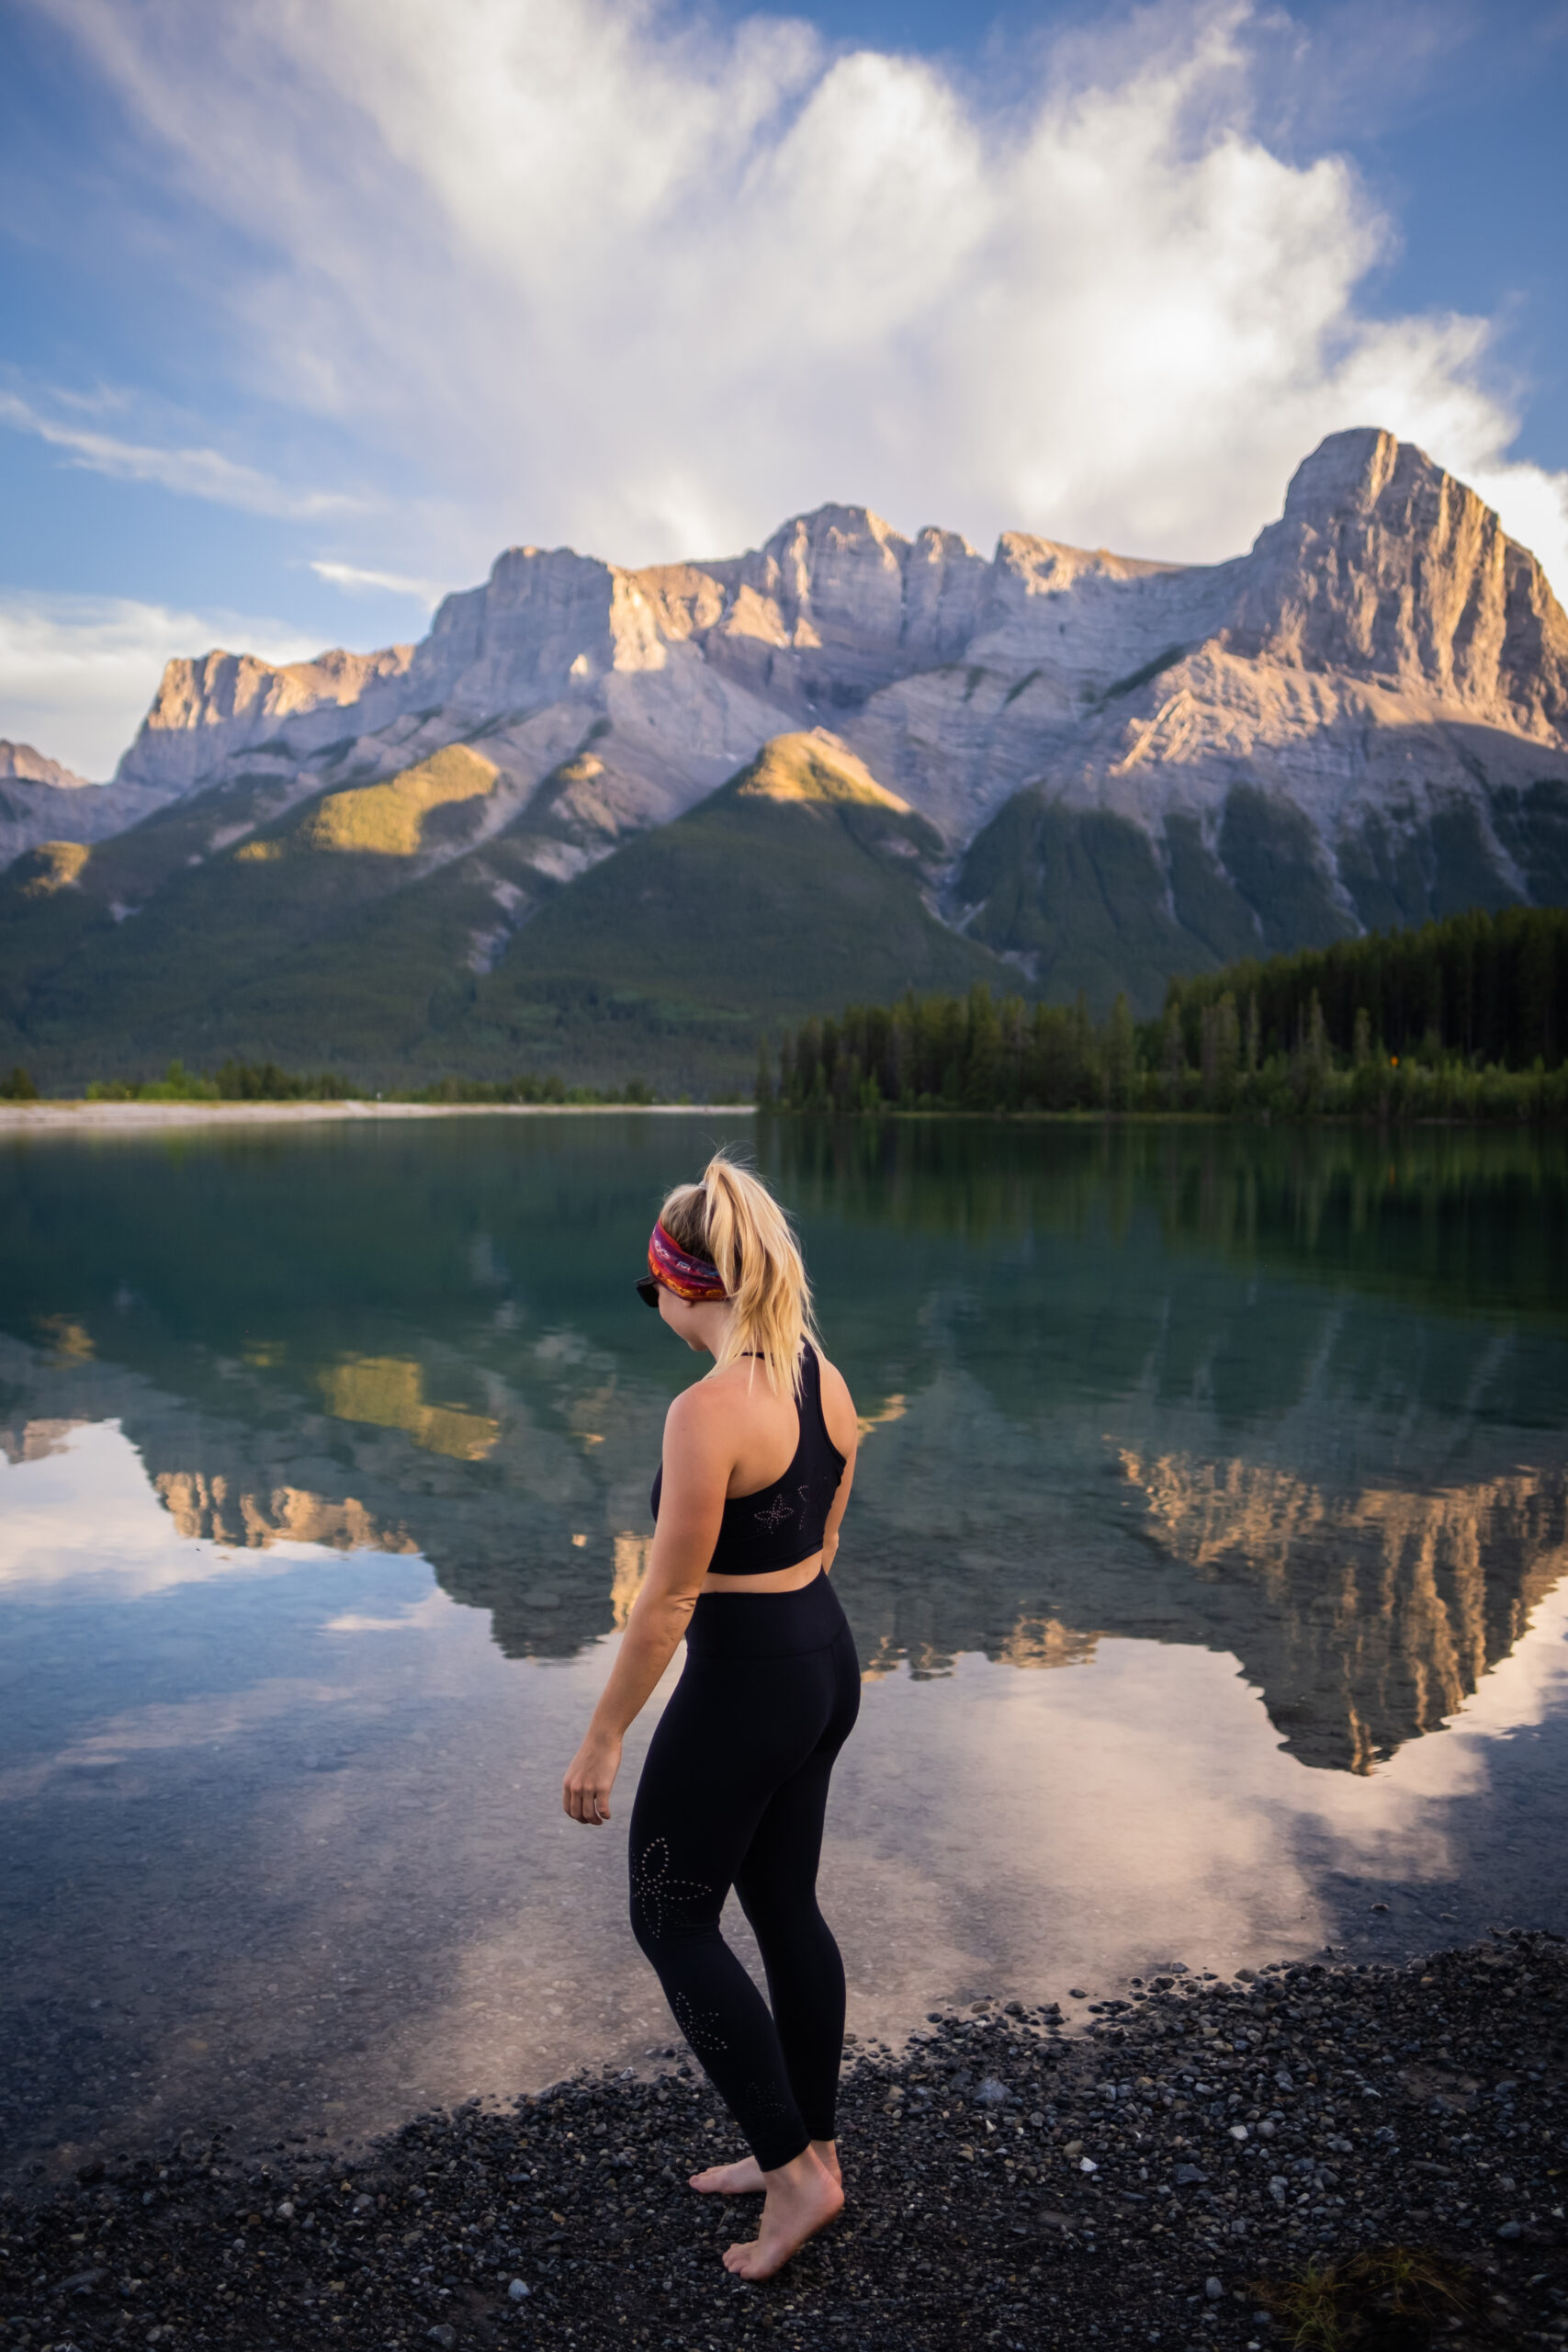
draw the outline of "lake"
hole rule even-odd
[[[644,1566],[663,1411],[695,1366],[632,1294],[657,1203],[721,1138],[750,1150],[800,1220],[828,1345],[853,1388],[865,1435],[837,1577],[866,1677],[861,1724],[837,1772],[823,1878],[860,2037],[895,2041],[936,2005],[992,1995],[1084,2007],[1164,1965],[1226,1971],[1302,1954],[1406,1955],[1510,1922],[1568,1929],[1568,1158],[1562,1138],[1438,1130],[1398,1135],[942,1121],[830,1126],[631,1113],[9,1140],[0,1153],[0,2162],[14,2176],[228,2122],[240,2138],[355,2137],[437,2102],[514,2095],[584,2064],[637,2064],[677,2038],[624,1919],[624,1828],[654,1705],[631,1738],[613,1827],[594,1836],[563,1819],[558,1792]]]

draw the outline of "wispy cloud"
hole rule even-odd
[[[436,582],[325,560],[311,560],[309,569],[320,578],[349,593],[382,592],[407,596],[433,608],[445,591]]]
[[[1234,552],[1277,507],[1291,468],[1327,430],[1381,423],[1482,485],[1552,569],[1568,580],[1562,480],[1508,461],[1515,419],[1489,374],[1485,319],[1367,316],[1363,290],[1393,232],[1355,173],[1331,152],[1297,158],[1278,135],[1280,16],[1237,0],[1161,0],[1066,47],[1020,51],[1012,88],[987,96],[927,59],[831,47],[805,24],[760,14],[732,27],[643,0],[335,0],[234,11],[187,0],[48,0],[111,77],[166,179],[266,259],[225,277],[220,296],[246,387],[374,446],[408,517],[406,543],[349,549],[358,564],[458,574],[512,539],[567,539],[625,560],[734,549],[793,510],[830,498],[868,500],[906,527],[939,520],[985,540],[1004,525],[1178,558]]]
[[[170,492],[261,514],[308,517],[341,513],[357,502],[340,493],[293,490],[266,474],[209,447],[165,447],[132,442],[45,409],[14,392],[0,390],[0,424],[33,435],[66,454],[71,464],[116,479],[152,483]],[[81,407],[82,401],[62,395],[58,405]]]
[[[0,736],[29,742],[93,780],[108,777],[147,707],[167,659],[216,647],[252,651],[275,662],[299,660],[319,648],[277,620],[230,612],[200,613],[131,600],[0,592]]]

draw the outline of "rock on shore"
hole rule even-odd
[[[1290,1965],[1224,1980],[1177,1970],[1087,2007],[1082,2032],[1052,2012],[987,2003],[933,2017],[903,2052],[852,2051],[845,2067],[841,2140],[851,2200],[841,2222],[763,2288],[742,2287],[719,2267],[724,2245],[751,2230],[755,2202],[696,2199],[688,2172],[735,2149],[735,2133],[704,2083],[671,2048],[652,2074],[573,2080],[500,2113],[475,2106],[419,2120],[371,2151],[320,2155],[296,2142],[243,2154],[193,2134],[147,2158],[85,2167],[73,2186],[1,2203],[7,2346],[85,2352],[90,2346],[407,2347],[841,2346],[858,2352],[1224,2347],[1339,2342],[1367,2348],[1559,2346],[1568,2341],[1563,2183],[1568,2177],[1568,1944],[1515,1930],[1403,1968]],[[1303,2281],[1341,2332],[1299,2338]]]

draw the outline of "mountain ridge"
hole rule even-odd
[[[183,922],[234,974],[231,917],[271,971],[309,949],[315,989],[350,983],[334,925],[380,941],[351,988],[367,1019],[378,984],[406,1008],[376,1046],[378,1069],[441,1038],[458,1058],[564,1051],[567,1028],[601,1077],[612,1016],[589,1005],[569,929],[593,871],[720,797],[770,744],[831,743],[830,760],[930,830],[897,851],[927,916],[972,947],[972,969],[1040,994],[1128,992],[1148,1012],[1172,974],[1481,905],[1568,902],[1568,623],[1539,565],[1477,496],[1412,446],[1371,427],[1331,435],[1303,462],[1250,552],[1211,566],[1161,564],[1006,531],[989,557],[934,526],[908,537],[863,507],[825,505],[738,557],[628,570],[570,549],[507,548],[481,585],[446,597],[421,643],[276,667],[227,652],[173,662],[109,791],[145,812],[73,868],[39,869],[26,908],[1,890],[15,1035],[83,1039],[96,991],[107,1001],[154,957],[109,930]],[[840,990],[889,983],[868,936],[864,983],[846,978],[819,911],[782,890],[781,875],[829,876],[793,845],[773,876],[732,877],[761,917],[796,932],[807,965],[832,944]],[[223,1021],[195,959],[158,997],[190,1046]],[[559,1012],[570,967],[571,1021],[493,1020],[510,963]],[[756,998],[739,964],[712,972],[712,1008],[727,1035]],[[270,933],[234,881],[238,861],[272,873]],[[525,943],[545,910],[566,962],[553,978]],[[660,852],[672,922],[702,921],[695,870],[686,898]],[[457,755],[483,765],[484,790],[428,783]],[[425,942],[412,961],[394,956],[400,921]],[[762,857],[761,834],[730,831],[737,858]],[[705,832],[681,832],[712,891]],[[286,1016],[291,1036],[310,1026],[303,997]]]

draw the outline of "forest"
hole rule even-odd
[[[1170,982],[1162,1014],[1134,1023],[1124,997],[1098,1023],[1082,997],[1072,1006],[1036,1004],[976,985],[964,997],[908,996],[892,1007],[849,1006],[840,1017],[806,1021],[759,1058],[758,1103],[787,1111],[1111,1112],[1557,1121],[1568,1116],[1568,910],[1511,909],[1497,914],[1474,913]]]

